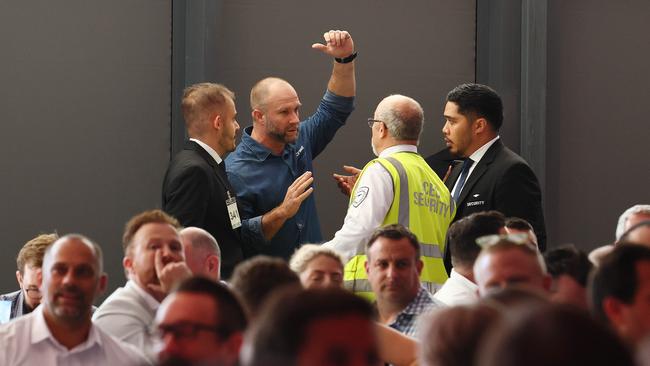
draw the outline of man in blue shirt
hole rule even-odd
[[[320,242],[322,237],[314,199],[312,195],[313,188],[307,188],[313,181],[311,174],[313,160],[333,138],[337,130],[344,125],[347,118],[354,108],[355,83],[354,60],[356,55],[352,38],[347,31],[328,31],[324,34],[325,44],[315,44],[311,47],[335,58],[332,74],[325,94],[316,112],[302,122],[299,117],[300,100],[294,88],[287,81],[277,78],[266,78],[254,85],[251,91],[251,102],[253,125],[244,129],[241,142],[236,149],[226,160],[226,168],[230,182],[236,191],[241,210],[242,224],[242,240],[252,245],[254,251],[246,255],[265,254],[288,259],[297,247],[306,242]],[[288,201],[297,202],[301,205],[289,211],[283,203]]]

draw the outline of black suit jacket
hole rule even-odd
[[[183,226],[196,226],[204,229],[214,236],[218,243],[221,251],[221,278],[229,278],[235,266],[244,259],[243,248],[240,241],[239,230],[233,230],[229,217],[226,204],[229,192],[231,197],[235,197],[235,192],[228,180],[224,167],[220,167],[208,152],[195,142],[189,140],[182,150],[174,157],[170,163],[164,179],[162,191],[162,206],[164,211],[177,218]]]
[[[537,237],[540,250],[544,251],[546,247],[546,232],[539,183],[534,173],[527,163],[518,155],[503,145],[499,138],[487,151],[468,178],[460,194],[455,221],[476,212],[491,210],[501,211],[506,217],[517,217],[527,220],[533,227]],[[461,164],[456,164],[445,184],[451,191],[460,174]]]

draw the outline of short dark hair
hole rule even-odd
[[[494,234],[499,234],[499,230],[503,228],[505,224],[505,216],[501,213],[497,211],[486,211],[472,214],[457,221],[451,225],[448,231],[448,243],[453,265],[463,265],[472,266],[482,249],[476,243],[476,239],[483,236]]]
[[[603,303],[606,298],[611,297],[617,299],[626,304],[633,302],[638,289],[638,278],[636,264],[645,261],[650,261],[650,248],[640,245],[628,242],[622,242],[617,244],[612,252],[605,256],[590,278],[589,285],[589,297],[591,310],[598,319],[607,323],[609,322],[603,308]]]
[[[555,278],[561,275],[568,275],[583,287],[586,287],[589,274],[593,267],[593,265],[589,260],[587,254],[579,250],[572,244],[567,244],[548,251],[543,255],[550,275]]]
[[[183,293],[202,294],[208,296],[215,302],[217,311],[215,317],[217,320],[217,334],[223,338],[227,338],[237,332],[244,332],[247,326],[247,318],[243,307],[237,297],[229,288],[222,284],[200,276],[195,276],[184,281],[176,288],[175,293]],[[186,311],[192,311],[190,308]]]
[[[280,288],[287,286],[301,286],[300,280],[296,273],[291,270],[286,262],[282,259],[265,256],[257,256],[239,264],[235,269],[231,278],[230,283],[234,291],[239,295],[251,317],[255,317],[265,300],[275,291]]]
[[[492,127],[494,131],[498,131],[503,123],[503,107],[501,99],[497,92],[488,86],[480,84],[469,83],[460,85],[456,87],[447,94],[447,101],[455,103],[458,107],[458,112],[463,115],[474,114],[475,116],[485,118]]]
[[[399,240],[406,238],[416,251],[416,258],[419,259],[420,257],[420,245],[416,235],[403,225],[399,224],[391,224],[379,228],[375,230],[367,242],[366,247],[366,254],[369,258],[369,251],[372,245],[376,242],[378,238],[385,238],[395,240]]]
[[[342,289],[333,288],[327,289],[310,289],[306,290],[294,288],[281,291],[273,296],[263,308],[258,321],[254,323],[246,341],[252,348],[244,347],[247,351],[242,353],[242,364],[248,366],[276,366],[295,365],[297,357],[306,339],[309,326],[315,321],[330,318],[352,315],[357,315],[371,322],[373,318],[372,306],[362,298]]]
[[[527,231],[528,230],[534,230],[531,224],[526,220],[521,218],[515,217],[508,217],[505,221],[505,227],[517,230]]]

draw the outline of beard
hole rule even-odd
[[[283,129],[280,128],[277,123],[267,118],[265,120],[265,128],[269,136],[275,140],[286,144],[293,143],[297,140],[300,126],[298,124],[295,128],[295,135],[290,135],[293,129],[289,126]]]

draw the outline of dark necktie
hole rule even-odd
[[[226,168],[225,164],[226,166],[225,160],[222,160],[221,163],[218,164],[219,169],[221,169],[224,173]]]
[[[465,183],[468,176],[469,171],[474,161],[469,158],[464,160],[462,167],[460,176],[458,180],[458,183],[452,195],[452,197],[457,204],[461,193]]]

